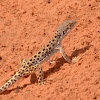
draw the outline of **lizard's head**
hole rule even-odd
[[[76,21],[74,20],[66,20],[61,24],[59,25],[56,32],[62,37],[60,38],[64,38],[70,31],[76,24]]]

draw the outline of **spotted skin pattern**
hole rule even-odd
[[[20,68],[13,77],[0,88],[0,93],[4,91],[10,86],[13,84],[19,79],[24,76],[28,74],[32,74],[32,73],[37,71],[38,72],[37,74],[38,82],[40,85],[45,83],[45,81],[43,79],[43,72],[41,64],[42,63],[45,61],[48,61],[51,56],[57,52],[60,51],[65,60],[69,63],[72,63],[77,62],[77,59],[71,60],[65,52],[61,46],[61,42],[64,37],[67,36],[71,29],[76,25],[76,21],[74,20],[66,20],[61,24],[59,25],[54,35],[49,42],[45,45],[34,55],[27,61],[24,60],[22,63]]]

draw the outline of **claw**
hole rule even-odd
[[[72,59],[72,63],[77,63],[75,62],[79,61],[80,57],[79,56]]]
[[[54,63],[56,61],[54,60],[48,60],[49,63]]]

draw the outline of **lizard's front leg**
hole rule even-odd
[[[75,58],[71,60],[71,58],[65,53],[64,49],[60,46],[59,48],[60,52],[64,58],[68,63],[76,63],[79,59],[79,57],[75,57]]]

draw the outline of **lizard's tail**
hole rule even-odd
[[[22,77],[23,77],[24,73],[24,69],[20,68],[12,78],[8,81],[1,87],[0,88],[0,93],[4,91],[12,85],[19,79]]]

